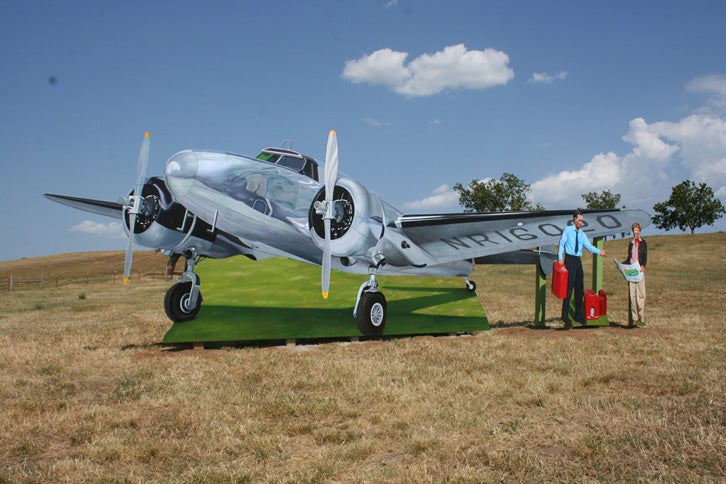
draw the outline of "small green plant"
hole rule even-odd
[[[78,295],[78,299],[81,300],[85,300],[86,298],[86,297],[85,293],[81,293]]]

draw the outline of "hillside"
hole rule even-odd
[[[112,279],[114,275],[118,278],[123,275],[125,251],[98,251],[96,252],[82,252],[62,254],[33,258],[28,258],[10,261],[0,261],[0,284],[6,284],[11,274],[17,280],[37,280],[42,273],[44,278],[50,284],[55,284],[55,280],[60,280],[61,285],[70,281]],[[161,274],[165,272],[168,258],[157,251],[145,250],[134,251],[132,270],[132,277],[137,276],[139,272],[143,274],[156,273]],[[183,259],[175,269],[180,270],[183,266]]]
[[[530,266],[477,266],[477,291],[494,329],[469,336],[401,338],[301,346],[251,346],[206,350],[162,347],[159,343],[170,325],[161,303],[169,281],[149,278],[125,286],[103,282],[0,293],[0,399],[5,419],[0,431],[0,482],[107,482],[119,480],[165,482],[723,482],[726,475],[726,328],[723,315],[726,304],[726,259],[720,255],[726,234],[649,237],[647,328],[623,328],[628,288],[612,266],[604,271],[604,285],[609,292],[608,311],[617,324],[607,328],[562,330],[555,320],[559,301],[548,299],[549,329],[532,330],[534,273]],[[81,278],[91,270],[103,276],[111,265],[122,271],[123,252],[62,255],[0,263],[0,271]],[[156,271],[167,263],[158,253],[138,253],[141,266]],[[605,242],[613,257],[623,258],[626,240]],[[240,283],[240,300],[251,296]]]

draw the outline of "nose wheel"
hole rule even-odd
[[[183,322],[193,320],[201,309],[202,297],[197,288],[198,295],[195,302],[192,297],[193,285],[191,281],[183,281],[174,285],[167,290],[164,301],[164,306],[167,316],[174,322]]]
[[[194,250],[190,249],[184,255],[186,259],[186,269],[183,275],[183,280],[170,287],[166,293],[164,301],[164,306],[167,316],[174,322],[183,322],[193,320],[197,315],[200,310],[203,299],[200,290],[200,277],[193,271],[198,260]]]
[[[369,270],[369,280],[364,282],[359,289],[354,312],[354,316],[360,331],[367,336],[377,336],[382,335],[385,327],[387,310],[387,303],[383,294],[378,291],[378,286],[376,278],[377,267],[371,267]]]

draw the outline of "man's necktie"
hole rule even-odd
[[[579,248],[579,230],[576,230],[575,249],[575,254],[573,255],[577,255],[580,249]]]

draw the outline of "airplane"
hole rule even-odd
[[[555,258],[539,248],[557,245],[564,226],[571,222],[573,210],[406,215],[353,179],[338,172],[338,145],[335,131],[329,133],[323,167],[316,159],[287,148],[265,148],[255,157],[217,151],[185,150],[175,154],[165,163],[164,176],[146,178],[150,138],[146,131],[138,156],[136,183],[129,195],[113,202],[46,193],[47,199],[82,210],[120,219],[129,238],[124,267],[124,283],[128,282],[135,243],[160,250],[174,261],[183,255],[186,267],[180,281],[168,289],[164,299],[165,314],[175,323],[195,319],[203,301],[195,266],[202,259],[243,255],[254,261],[279,256],[321,266],[321,285],[323,299],[329,295],[331,269],[368,276],[357,291],[353,314],[361,334],[372,336],[383,334],[388,304],[376,281],[379,275],[407,275],[464,277],[466,289],[475,292],[476,284],[468,279],[477,263],[540,262],[542,269]],[[636,221],[643,227],[650,225],[650,215],[639,209],[583,210],[589,216],[584,231],[591,237],[625,234]]]

